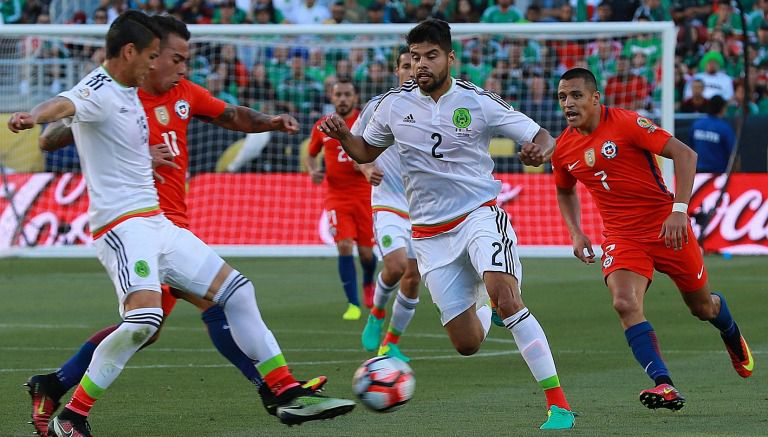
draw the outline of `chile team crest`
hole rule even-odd
[[[190,107],[188,102],[182,99],[177,101],[174,106],[174,110],[177,115],[180,119],[185,120],[189,117]]]
[[[602,144],[601,150],[601,155],[608,159],[612,159],[617,156],[618,149],[617,145],[611,141],[607,141]]]
[[[170,120],[169,116],[169,112],[165,106],[154,107],[154,111],[156,118],[160,124],[164,125],[168,124]]]

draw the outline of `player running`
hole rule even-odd
[[[419,266],[433,300],[440,312],[441,320],[455,348],[462,355],[471,355],[478,351],[491,325],[491,310],[485,297],[485,289],[498,310],[536,380],[546,393],[548,418],[541,429],[564,429],[573,427],[574,418],[560,385],[552,355],[545,335],[540,325],[523,303],[520,291],[522,268],[516,250],[516,236],[505,211],[495,205],[502,184],[492,177],[493,162],[488,149],[491,137],[499,133],[520,142],[531,141],[552,146],[553,140],[549,133],[525,115],[514,110],[496,94],[485,91],[468,82],[450,78],[450,69],[455,61],[449,25],[442,20],[428,19],[413,28],[406,37],[414,65],[416,78],[389,92],[380,100],[362,137],[353,135],[338,116],[330,116],[319,127],[329,135],[339,139],[351,157],[361,163],[373,162],[392,143],[399,153],[412,227],[413,246]]]
[[[186,200],[186,177],[188,166],[187,129],[193,117],[204,118],[216,125],[244,132],[257,132],[275,130],[293,133],[297,130],[297,121],[288,115],[272,117],[246,107],[229,105],[211,96],[208,91],[185,79],[190,34],[184,23],[169,16],[154,16],[162,34],[159,55],[152,70],[139,90],[139,97],[148,116],[151,148],[157,155],[155,173],[160,207],[168,219],[181,228],[189,228]],[[50,418],[60,405],[60,398],[81,380],[96,348],[101,341],[119,326],[115,325],[103,329],[92,335],[71,358],[55,372],[44,375],[34,375],[26,383],[32,399],[32,423],[38,433],[45,436]],[[163,321],[167,319],[175,305],[177,296],[199,307],[208,333],[217,350],[239,369],[246,379],[257,386],[264,406],[270,414],[276,415],[276,400],[249,358],[243,353],[233,340],[222,308],[193,294],[162,286]],[[48,125],[38,141],[43,151],[52,151],[73,143],[72,130],[60,121]],[[318,377],[303,384],[317,391],[326,381],[326,377]],[[154,343],[159,335],[159,330],[144,346]]]
[[[691,313],[703,321],[708,321],[719,330],[736,372],[745,379],[752,374],[754,362],[751,352],[730,313],[723,294],[710,292],[707,272],[687,214],[696,166],[696,153],[669,133],[635,112],[601,105],[594,75],[587,69],[575,68],[562,74],[558,89],[558,99],[568,125],[558,139],[552,158],[559,207],[572,239],[574,255],[588,265],[594,262],[592,243],[580,228],[580,207],[574,184],[579,180],[590,191],[605,225],[602,262],[603,274],[628,342],[637,361],[656,386],[640,392],[640,400],[646,407],[678,410],[684,406],[685,399],[675,387],[662,357],[655,332],[643,313],[643,300],[653,278],[654,269],[666,274],[674,281]],[[673,196],[664,184],[654,154],[673,159],[677,191]]]
[[[373,186],[371,201],[374,218],[375,235],[377,243],[383,255],[383,268],[377,279],[372,308],[361,337],[363,347],[368,351],[378,350],[379,355],[385,354],[399,358],[407,363],[410,359],[400,351],[398,344],[400,338],[414,316],[418,298],[420,275],[411,242],[411,227],[399,159],[396,148],[389,148],[378,157],[374,163],[360,164],[360,169]],[[408,48],[403,48],[397,57],[394,70],[400,85],[413,78],[412,60]],[[353,135],[361,135],[369,122],[376,106],[383,95],[371,98],[350,130]],[[381,339],[382,326],[386,315],[385,307],[394,290],[398,290],[392,306],[392,314],[385,338]]]
[[[162,33],[153,19],[138,11],[127,11],[112,23],[106,39],[107,60],[72,89],[42,103],[28,112],[15,113],[7,123],[13,132],[65,118],[71,123],[89,194],[89,220],[98,257],[108,272],[116,288],[123,322],[97,346],[87,370],[70,401],[62,412],[50,421],[48,435],[76,437],[92,435],[86,418],[95,402],[118,376],[131,356],[157,332],[162,321],[160,283],[161,279],[176,287],[212,301],[223,307],[236,344],[257,366],[267,385],[278,399],[277,416],[285,423],[291,424],[344,414],[355,406],[351,401],[320,397],[299,384],[290,372],[277,342],[263,321],[257,306],[252,283],[227,264],[188,230],[175,226],[162,215],[153,181],[147,118],[139,102],[136,86],[142,84],[159,54],[159,41]]]
[[[373,281],[377,260],[373,252],[374,241],[371,202],[371,186],[358,168],[357,164],[347,154],[337,140],[324,134],[316,128],[323,120],[317,121],[312,130],[308,147],[308,155],[304,161],[313,183],[320,184],[326,176],[317,163],[317,156],[324,148],[324,162],[327,173],[328,187],[325,204],[330,230],[338,249],[338,271],[348,302],[347,308],[341,317],[345,320],[358,320],[361,316],[358,294],[357,275],[354,260],[354,249],[356,243],[363,273],[364,304],[369,308],[373,305],[374,286]],[[360,113],[357,108],[358,98],[355,86],[349,78],[341,78],[333,85],[331,97],[337,115],[345,120],[348,126],[352,126]]]

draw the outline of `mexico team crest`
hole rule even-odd
[[[471,123],[472,118],[470,112],[467,108],[456,108],[453,114],[452,121],[456,128],[460,129],[464,129],[468,127]]]
[[[584,155],[584,159],[585,163],[590,167],[593,167],[595,163],[595,150],[594,148],[590,148],[585,151]]]
[[[601,150],[601,155],[608,159],[612,159],[617,156],[618,149],[617,145],[611,141],[607,141],[602,144]]]
[[[163,125],[167,125],[170,122],[169,113],[165,106],[160,106],[155,108],[154,109],[155,114],[157,121]]]
[[[183,120],[185,120],[189,117],[190,107],[188,102],[184,100],[178,100],[174,106],[174,110],[177,116]]]

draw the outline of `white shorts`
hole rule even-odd
[[[405,247],[407,258],[412,259],[416,258],[413,248],[411,238],[411,224],[409,220],[397,214],[387,211],[376,211],[374,214],[374,228],[376,241],[381,251],[383,256],[385,256],[394,251]]]
[[[119,224],[94,241],[94,244],[98,258],[107,271],[115,287],[119,302],[119,311],[122,317],[124,310],[123,304],[127,295],[135,291],[144,290],[160,292],[160,283],[166,283],[174,287],[202,297],[206,294],[211,283],[223,265],[225,261],[190,231],[178,227],[168,220],[163,214],[150,217],[138,217],[129,219]]]
[[[422,276],[435,304],[439,309],[443,326],[475,304],[485,290],[482,279],[483,273],[487,271],[507,272],[516,278],[519,286],[522,286],[522,268],[516,248],[517,238],[506,213],[503,209],[493,206],[479,208],[471,213],[460,225],[448,232],[433,237],[413,240],[413,244]]]

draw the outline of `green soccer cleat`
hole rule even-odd
[[[343,320],[348,320],[350,321],[359,320],[361,316],[361,310],[359,306],[349,303],[347,309],[342,316]]]
[[[410,358],[402,353],[397,345],[392,343],[388,343],[381,346],[378,351],[379,356],[385,355],[391,357],[397,358],[406,363],[410,362]]]
[[[365,350],[371,352],[375,351],[379,345],[381,338],[381,332],[384,319],[378,319],[371,314],[370,313],[368,319],[361,336],[362,345]]]
[[[575,421],[575,416],[573,412],[555,405],[552,405],[547,413],[548,417],[546,421],[540,427],[541,430],[550,430],[569,429],[574,427]]]
[[[326,397],[314,393],[297,397],[285,404],[277,407],[277,416],[282,423],[288,425],[294,425],[301,424],[308,421],[332,419],[337,416],[345,414],[353,410],[355,406],[355,402],[350,400]]]

